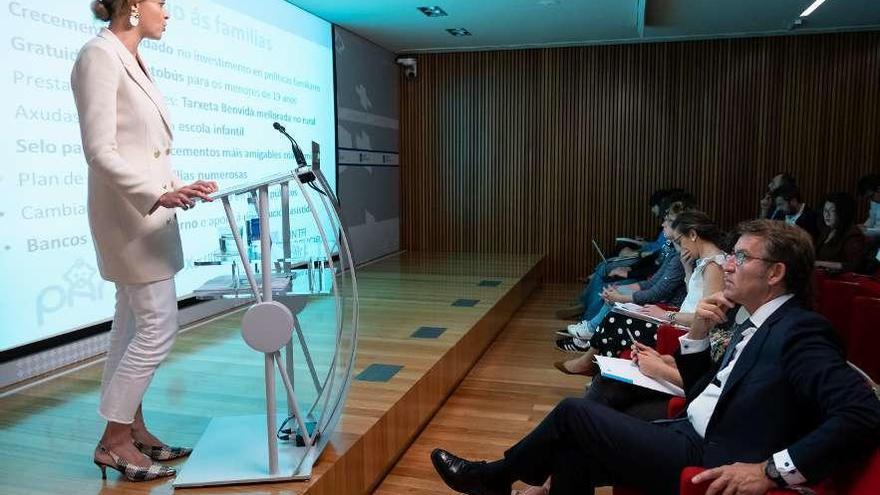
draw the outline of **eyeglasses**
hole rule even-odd
[[[776,263],[780,261],[767,258],[753,256],[742,250],[739,250],[725,256],[725,262],[729,261],[730,259],[734,259],[736,267],[742,267],[748,260],[759,260],[764,261],[768,263]]]
[[[681,246],[681,238],[685,235],[681,234],[680,234],[676,237],[675,237],[672,239],[673,243],[679,246]]]

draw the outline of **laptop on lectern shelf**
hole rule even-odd
[[[312,170],[320,170],[320,145],[316,142],[312,141]]]

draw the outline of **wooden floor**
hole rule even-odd
[[[544,285],[536,290],[510,321],[505,329],[375,491],[373,495],[434,495],[455,493],[444,484],[432,467],[428,454],[435,448],[441,447],[470,459],[499,459],[506,449],[532,429],[562,398],[583,395],[587,378],[561,375],[552,365],[553,361],[568,357],[553,348],[554,331],[567,324],[553,317],[555,309],[568,305],[578,290],[578,286]],[[611,494],[611,488],[600,488],[596,494]]]
[[[374,363],[404,366],[388,383],[354,381],[340,424],[309,482],[178,490],[179,493],[328,494],[367,493],[373,489],[537,285],[543,268],[541,256],[437,254],[412,253],[378,262],[358,272],[361,300],[361,335],[355,374]],[[171,480],[129,484],[111,472],[103,483],[90,457],[104,425],[97,412],[101,366],[97,364],[0,399],[0,495],[36,494],[171,494]],[[263,359],[244,344],[239,334],[240,311],[182,334],[153,381],[144,402],[146,420],[156,434],[170,444],[194,445],[211,417],[264,413]],[[544,403],[530,415],[536,419],[558,396],[577,391],[577,381],[568,381],[566,387],[549,387]],[[545,370],[543,374],[514,373],[508,378],[562,384],[555,372]],[[412,339],[410,335],[420,326],[443,327],[447,331],[435,340]],[[461,298],[479,301],[472,307],[454,307],[451,302]],[[546,328],[535,329],[534,339],[549,343]],[[518,364],[504,359],[498,363],[507,375]],[[316,301],[316,312],[305,318],[320,321],[322,302]],[[504,388],[487,395],[505,402]],[[497,287],[479,283],[486,280],[501,282]],[[526,349],[513,353],[531,360]],[[504,438],[513,440],[521,430]]]

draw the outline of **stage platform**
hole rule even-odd
[[[543,273],[543,257],[535,255],[498,255],[406,253],[371,264],[357,272],[361,302],[360,337],[355,377],[341,421],[326,451],[314,468],[311,481],[223,487],[176,489],[181,494],[235,493],[340,495],[368,493],[374,489],[539,283]],[[90,458],[103,424],[97,413],[101,364],[96,364],[0,399],[0,494],[159,494],[172,493],[171,480],[129,484],[113,471],[104,483]],[[194,445],[211,418],[264,413],[263,358],[248,348],[239,335],[240,311],[181,333],[172,355],[159,370],[145,399],[145,415],[154,432],[170,444]],[[315,304],[306,321],[333,317],[319,312],[330,305]]]
[[[446,486],[431,464],[430,454],[433,449],[440,447],[469,459],[501,459],[505,451],[534,429],[563,398],[583,396],[590,379],[583,376],[564,375],[553,366],[552,362],[572,357],[557,350],[554,344],[556,332],[570,322],[557,319],[554,311],[569,305],[582,288],[582,284],[544,284],[537,289],[513,316],[503,330],[371,495],[451,495],[455,492]],[[613,495],[610,487],[596,488],[596,495]],[[524,491],[526,484],[518,481],[513,488]]]

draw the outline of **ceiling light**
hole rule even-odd
[[[470,36],[472,35],[467,29],[463,28],[452,28],[450,29],[446,29],[446,31],[450,33],[453,36]]]
[[[800,17],[804,17],[808,16],[812,13],[821,5],[826,1],[824,0],[815,0],[809,7],[800,14]]]
[[[418,10],[422,12],[425,16],[430,17],[441,17],[449,15],[439,6],[434,6],[432,7],[424,6],[422,7],[417,7]]]

